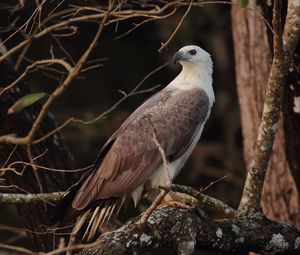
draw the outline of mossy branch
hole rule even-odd
[[[285,84],[288,69],[291,63],[292,57],[295,51],[296,45],[298,44],[300,35],[300,21],[299,17],[300,9],[300,5],[297,5],[297,1],[289,1],[287,15],[282,37],[281,24],[282,24],[280,16],[281,12],[281,0],[275,0],[273,12],[273,23],[274,35],[273,39],[274,43],[274,57],[268,81],[266,97],[263,109],[262,119],[259,127],[258,134],[254,150],[254,154],[251,161],[238,211],[241,214],[247,213],[251,211],[260,211],[260,203],[264,180],[269,160],[271,155],[274,139],[283,102],[283,88]]]

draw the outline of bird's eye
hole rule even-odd
[[[189,52],[191,55],[195,55],[196,54],[196,50],[192,49],[194,50],[190,50]]]

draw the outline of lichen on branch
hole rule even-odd
[[[154,249],[163,247],[179,254],[192,254],[198,247],[207,248],[221,252],[238,252],[238,254],[251,251],[258,252],[262,254],[299,254],[300,250],[300,228],[291,225],[269,220],[265,218],[244,220],[238,219],[211,220],[202,212],[195,209],[194,213],[184,209],[180,209],[172,207],[163,207],[154,211],[143,227],[137,227],[136,223],[139,218],[130,221],[117,230],[104,234],[100,237],[96,246],[82,251],[79,255],[97,255],[112,254],[116,255],[127,254],[143,254]]]
[[[262,189],[268,164],[271,154],[278,121],[282,107],[283,101],[283,89],[285,82],[288,69],[291,63],[292,56],[299,41],[300,33],[300,21],[299,17],[300,9],[300,5],[295,4],[296,1],[289,1],[286,20],[282,37],[281,24],[281,6],[282,2],[279,0],[274,0],[273,17],[273,26],[274,34],[273,38],[274,50],[274,57],[268,81],[267,88],[266,97],[263,109],[262,118],[259,128],[253,156],[251,161],[246,180],[241,201],[239,207],[239,213],[242,214],[252,211],[260,211],[260,204]]]

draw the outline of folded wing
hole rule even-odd
[[[94,170],[87,178],[81,187],[73,200],[72,207],[78,210],[87,209],[94,201],[121,197],[133,191],[142,184],[145,183],[154,172],[162,163],[162,157],[153,140],[154,133],[157,140],[165,152],[167,159],[171,162],[181,157],[189,147],[193,141],[197,132],[206,120],[209,109],[209,101],[205,92],[201,89],[179,90],[164,89],[156,94],[148,100],[133,113],[123,124],[120,128],[110,139],[108,143],[113,142],[112,146],[100,164],[96,164]]]

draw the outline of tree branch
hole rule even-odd
[[[256,211],[260,211],[260,202],[263,185],[276,131],[278,121],[283,102],[283,87],[285,83],[288,68],[290,65],[292,55],[299,40],[300,32],[299,28],[300,24],[299,16],[300,6],[294,1],[289,1],[289,4],[286,21],[284,29],[284,34],[283,47],[282,44],[282,40],[280,24],[280,0],[276,0],[274,6],[273,12],[274,44],[274,57],[267,86],[266,98],[263,109],[262,120],[259,127],[258,134],[253,156],[247,176],[241,201],[239,207],[239,213],[241,214],[252,210]]]
[[[213,211],[214,215],[217,215],[219,219],[220,218],[232,218],[236,217],[236,210],[220,200],[217,199],[204,194],[190,187],[185,186],[176,184],[172,184],[171,186],[171,190],[177,192],[179,192],[187,194],[197,199],[198,203],[201,208],[202,209],[206,211]]]
[[[234,218],[236,215],[236,210],[231,207],[225,203],[217,199],[204,194],[190,187],[185,186],[176,184],[171,184],[171,191],[187,194],[193,197],[198,200],[198,203],[204,211],[212,211],[220,218]],[[11,193],[0,193],[0,203],[11,203],[16,204],[29,203],[42,200],[44,201],[51,202],[59,201],[62,197],[64,192],[54,192],[52,193],[37,193],[33,194]],[[62,171],[68,171],[67,169]]]
[[[53,202],[61,200],[63,196],[64,192],[54,192],[52,193],[44,193],[30,194],[4,193],[0,193],[0,203],[1,203],[22,204],[35,202],[38,201],[42,201]]]
[[[44,118],[46,115],[47,111],[57,97],[59,97],[77,76],[80,72],[81,68],[96,45],[97,42],[101,35],[107,20],[110,14],[111,10],[112,9],[108,9],[108,10],[99,24],[99,27],[92,41],[89,46],[83,54],[78,61],[75,66],[70,69],[68,74],[64,81],[57,87],[44,104],[35,121],[32,126],[32,127],[27,136],[23,137],[17,137],[13,135],[5,135],[0,137],[0,143],[8,143],[24,145],[31,143]]]
[[[177,254],[192,254],[196,248],[202,247],[224,252],[236,252],[240,254],[251,251],[258,252],[262,254],[299,254],[300,250],[300,228],[291,225],[269,220],[265,218],[252,219],[246,220],[231,220],[227,219],[215,221],[208,219],[203,212],[199,213],[171,207],[163,207],[165,208],[156,209],[145,224],[143,228],[137,227],[136,223],[138,218],[129,222],[120,228],[114,231],[105,234],[100,237],[98,245],[95,247],[83,250],[79,255],[97,255],[112,254],[116,255],[127,254],[143,254],[156,248],[164,247],[177,252]]]

